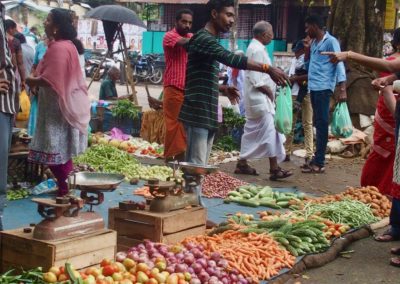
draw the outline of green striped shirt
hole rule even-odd
[[[218,43],[216,37],[204,29],[202,29],[193,36],[186,47],[188,52],[188,61],[186,71],[186,78],[184,100],[179,117],[180,120],[189,125],[202,128],[210,129],[214,129],[218,128],[218,105],[219,87],[218,80],[219,66],[218,62],[234,68],[243,69],[247,69],[247,57],[236,55],[226,49]]]

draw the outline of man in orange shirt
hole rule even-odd
[[[178,160],[183,161],[186,148],[186,137],[183,124],[178,118],[184,98],[184,93],[186,73],[186,67],[188,56],[184,46],[193,35],[189,32],[192,26],[193,12],[188,9],[183,9],[177,12],[175,28],[165,34],[163,41],[163,46],[165,57],[166,66],[164,78],[163,103],[164,118],[166,128],[164,157],[168,160]]]

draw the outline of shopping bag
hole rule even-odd
[[[337,104],[333,113],[331,125],[331,130],[332,134],[336,137],[342,137],[346,138],[352,135],[353,131],[353,127],[352,123],[346,102],[342,102]]]
[[[277,92],[276,105],[276,111],[274,119],[275,127],[277,131],[281,133],[286,135],[290,134],[292,129],[293,111],[292,99],[291,92],[291,88],[288,86],[278,88]]]
[[[36,124],[37,113],[38,107],[38,96],[36,95],[35,94],[32,98],[30,111],[29,115],[28,130],[28,134],[29,136],[33,136],[35,132]]]
[[[26,90],[22,90],[19,97],[20,103],[20,108],[16,118],[16,120],[21,121],[27,121],[29,118],[30,109],[31,105],[30,100],[27,94]]]

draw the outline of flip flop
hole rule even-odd
[[[399,255],[400,255],[400,247],[396,247],[398,248],[391,248],[390,252],[392,253],[390,254]]]
[[[235,174],[252,175],[257,176],[259,175],[255,168],[253,168],[247,164],[237,164],[234,172]]]
[[[400,236],[396,236],[392,235],[392,233],[390,229],[379,235],[374,237],[374,240],[380,242],[389,242],[396,241],[400,240]]]
[[[397,267],[400,267],[400,258],[398,257],[393,257],[395,258],[391,258],[390,261],[390,265]]]
[[[325,167],[323,166],[319,166],[311,164],[310,165],[303,167],[301,171],[303,173],[315,173],[320,174],[325,173]]]

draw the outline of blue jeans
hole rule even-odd
[[[333,93],[331,90],[325,90],[321,91],[311,91],[311,101],[313,110],[314,120],[314,125],[316,129],[316,149],[315,156],[312,162],[315,165],[322,167],[325,165],[325,156],[328,139],[329,115],[329,106],[330,98]]]
[[[3,214],[3,210],[5,206],[6,196],[7,177],[8,163],[8,157],[11,143],[12,131],[13,119],[13,115],[0,112],[0,172],[0,231],[3,230],[2,218]]]
[[[185,160],[188,162],[201,165],[207,165],[209,158],[216,130],[211,130],[203,128],[196,127],[186,124],[185,125],[185,129],[187,137],[187,143],[186,156]]]

